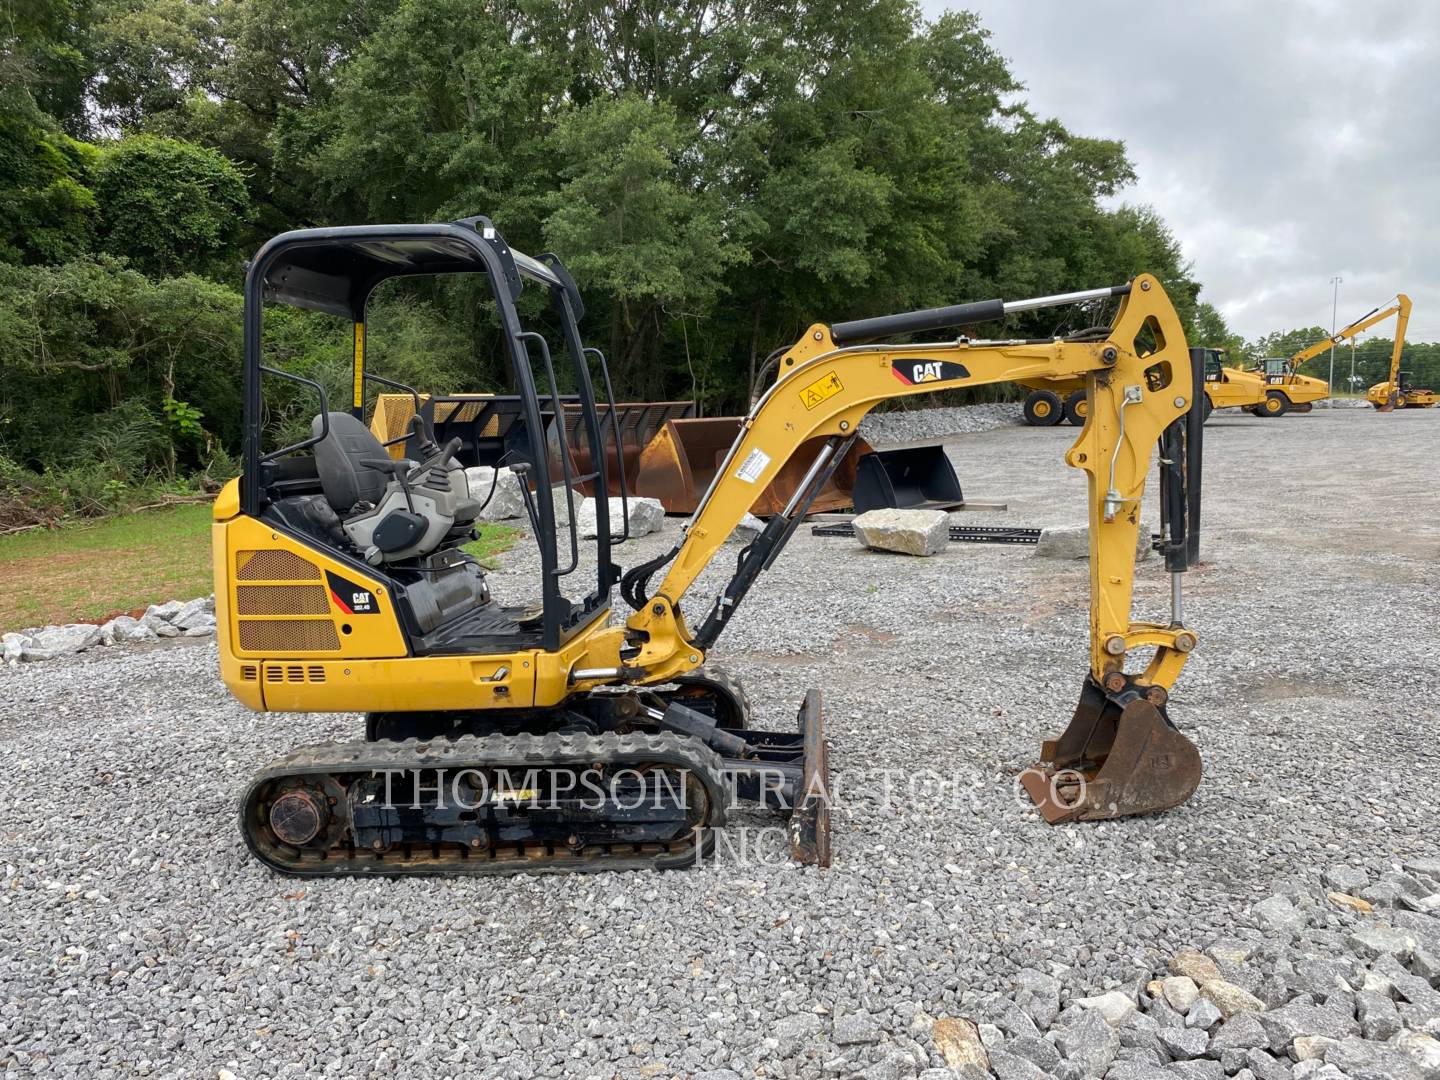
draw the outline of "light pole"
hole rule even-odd
[[[1337,327],[1338,297],[1338,288],[1344,279],[1338,275],[1329,280],[1333,287],[1332,304],[1332,331],[1331,335],[1333,340]],[[1331,396],[1331,404],[1333,408],[1333,389],[1334,359],[1335,347],[1332,339],[1329,352],[1329,362],[1330,368],[1328,388]]]

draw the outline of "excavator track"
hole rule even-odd
[[[254,855],[281,873],[305,876],[574,872],[685,867],[707,856],[714,846],[714,830],[724,824],[724,782],[721,758],[695,739],[669,734],[551,735],[466,735],[451,739],[337,742],[300,748],[272,762],[254,778],[240,801],[241,830]]]

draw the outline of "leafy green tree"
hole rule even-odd
[[[0,404],[0,453],[36,467],[65,460],[91,417],[135,400],[159,420],[166,401],[200,403],[204,413],[219,414],[227,442],[238,435],[240,299],[235,291],[196,275],[153,281],[111,256],[100,255],[53,266],[0,267],[0,383],[6,388]],[[174,466],[173,445],[155,465]]]
[[[745,259],[746,250],[725,228],[725,204],[715,191],[700,185],[682,164],[694,141],[671,107],[629,93],[613,99],[600,98],[563,116],[552,136],[562,184],[553,195],[543,229],[548,246],[567,253],[567,264],[580,284],[612,298],[609,346],[617,377],[647,396],[660,396],[665,390],[660,374],[650,363],[665,320],[677,313],[707,309],[719,293],[726,268]]]
[[[94,148],[63,133],[49,119],[29,110],[0,113],[0,262],[58,262],[78,255],[88,247],[97,204],[88,183],[92,166],[98,155]]]
[[[96,152],[72,136],[83,132],[82,95],[87,65],[78,43],[84,40],[89,6],[80,0],[56,0],[52,2],[7,4],[0,25],[0,262],[56,262],[79,254],[87,246],[96,203],[88,186]]]
[[[124,256],[141,271],[156,275],[176,275],[187,272],[223,273],[221,258],[232,251],[233,240],[251,212],[247,189],[239,170],[219,153],[194,144],[142,134],[122,140],[105,151],[96,170],[95,191],[101,217],[96,235],[100,250]],[[231,266],[229,277],[237,277],[238,266]]]

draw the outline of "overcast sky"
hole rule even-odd
[[[1157,0],[1144,4],[1111,0],[921,0],[927,15],[958,7],[977,11],[1020,82],[1035,113],[1056,117],[1078,134],[1122,139],[1140,176],[1122,200],[1154,205],[1173,229],[1206,289],[1201,296],[1219,307],[1234,330],[1250,338],[1275,329],[1331,324],[1331,277],[1340,276],[1339,319],[1341,326],[1403,290],[1415,301],[1410,338],[1440,341],[1440,4],[1427,0],[1268,0],[1264,2]],[[1374,333],[1391,337],[1394,323],[1387,320]]]

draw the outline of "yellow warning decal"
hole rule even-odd
[[[838,372],[832,371],[803,388],[800,392],[801,401],[807,410],[812,410],[824,401],[842,390],[843,385],[838,377]]]
[[[364,401],[365,334],[365,324],[357,321],[354,325],[353,363],[352,375],[353,379],[352,403],[355,409],[363,409]]]

